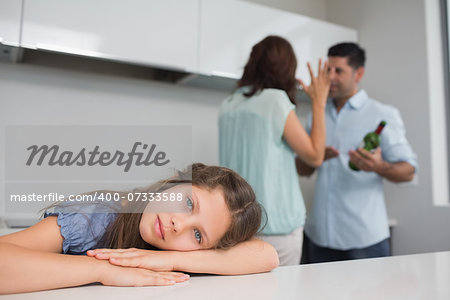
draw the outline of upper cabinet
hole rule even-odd
[[[0,43],[7,45],[14,46],[19,46],[20,42],[20,31],[21,17],[22,1],[18,0],[0,0]]]
[[[240,78],[252,46],[267,35],[281,35],[292,43],[298,59],[298,67],[297,76],[310,82],[305,62],[311,61],[316,69],[318,57],[326,57],[327,48],[332,44],[343,41],[357,41],[357,34],[355,30],[303,16],[248,2],[231,0],[132,0],[128,1],[88,0],[65,1],[57,0],[24,0],[22,18],[21,47],[48,50],[108,59],[143,65],[147,65],[205,75],[213,75],[230,78]],[[0,0],[0,35],[5,43],[18,44],[20,34],[21,0]]]
[[[22,46],[26,48],[42,49],[117,60],[132,63],[155,66],[194,72],[198,67],[199,0],[132,0],[128,1],[88,0],[65,1],[57,0],[26,0],[24,6],[22,37]],[[13,0],[7,0],[7,2],[16,2]]]
[[[309,77],[306,65],[307,60],[312,62],[313,67],[317,68],[317,59],[326,57],[327,48],[336,43],[344,41],[357,41],[357,34],[355,30],[303,16],[251,3],[235,1],[206,0],[201,2],[200,44],[199,55],[200,59],[199,72],[208,75],[215,75],[233,78],[240,78],[253,45],[268,35],[279,35],[290,41],[295,51],[298,60],[297,77],[304,79],[309,83]]]

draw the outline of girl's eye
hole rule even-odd
[[[199,230],[195,229],[194,230],[194,237],[197,241],[200,244],[202,241],[202,235]],[[191,198],[187,197],[186,202],[186,204],[190,211],[194,210],[193,209],[194,204]]]
[[[194,229],[194,234],[195,238],[198,242],[200,244],[202,240],[202,236],[200,232],[201,231],[199,231],[196,229]]]
[[[193,207],[193,203],[192,199],[188,198],[187,197],[186,204],[190,211],[191,210],[192,212]]]

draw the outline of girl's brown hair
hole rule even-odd
[[[295,96],[297,82],[295,76],[297,65],[297,60],[291,44],[284,38],[277,36],[269,36],[253,46],[248,62],[245,66],[243,75],[238,83],[238,87],[251,86],[251,90],[243,95],[250,97],[256,93],[263,89],[270,88],[282,89],[286,92],[291,102],[296,105]]]
[[[261,223],[262,211],[261,207],[257,201],[252,188],[244,179],[235,172],[227,168],[215,166],[209,166],[199,163],[195,163],[184,171],[178,172],[177,176],[157,183],[147,188],[138,190],[141,192],[161,192],[179,184],[185,183],[189,183],[195,186],[211,190],[218,188],[222,190],[226,204],[230,212],[232,221],[230,227],[214,248],[219,249],[225,249],[233,246],[240,242],[248,240],[257,233]],[[97,246],[112,248],[130,248],[155,249],[145,242],[140,235],[139,230],[139,225],[142,213],[135,213],[135,211],[143,211],[148,202],[137,202],[138,208],[132,207],[133,212],[123,213],[119,213],[115,221],[110,225]]]

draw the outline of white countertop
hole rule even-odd
[[[182,283],[167,287],[142,287],[136,288],[108,287],[95,284],[87,286],[31,293],[0,296],[0,298],[15,299],[53,299],[58,300],[79,299],[121,299],[227,299],[335,299],[374,299],[378,300],[393,299],[434,299],[450,299],[450,252],[442,252],[340,262],[284,267],[280,267],[269,273],[240,276],[216,276],[210,275],[192,276],[189,282]]]

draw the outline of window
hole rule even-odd
[[[449,83],[450,77],[450,0],[441,0],[441,5],[440,9],[441,13],[442,42],[443,50],[443,68],[445,100],[447,136],[447,149],[450,149],[450,81]],[[448,170],[450,170],[450,159],[448,159]],[[450,187],[450,181],[449,184]]]

